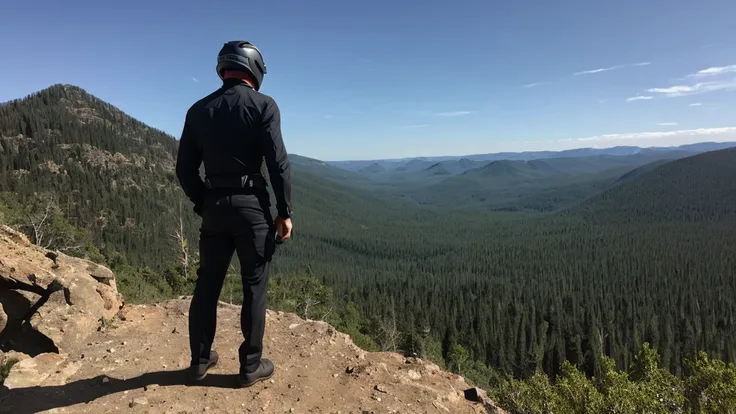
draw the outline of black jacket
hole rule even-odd
[[[253,89],[242,80],[225,80],[221,88],[193,104],[188,111],[179,145],[176,169],[177,177],[186,195],[195,204],[195,211],[200,212],[204,201],[205,186],[199,174],[199,167],[203,163],[207,178],[222,176],[260,175],[264,157],[276,200],[278,215],[285,218],[291,216],[291,196],[290,165],[281,132],[280,111],[274,99]]]

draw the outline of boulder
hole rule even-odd
[[[13,365],[7,379],[5,379],[4,386],[10,390],[18,388],[25,388],[38,386],[48,379],[50,376],[55,374],[55,378],[64,373],[67,378],[79,369],[79,364],[74,364],[71,369],[66,367],[62,370],[59,369],[67,359],[66,355],[51,353],[45,353],[29,359],[24,359]]]
[[[122,306],[123,301],[117,290],[113,272],[106,267],[86,260],[47,250],[32,244],[23,234],[5,226],[0,226],[0,303],[3,307],[5,318],[0,315],[0,322],[5,321],[5,330],[9,332],[12,325],[16,338],[8,339],[12,333],[0,335],[0,341],[13,343],[16,348],[30,345],[21,337],[29,335],[20,331],[29,328],[51,340],[53,346],[46,345],[44,350],[62,352],[85,340],[88,335],[96,330],[101,318],[112,319]],[[34,353],[23,349],[16,349],[23,352]]]

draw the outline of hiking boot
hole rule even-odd
[[[273,362],[267,359],[262,359],[259,366],[255,371],[251,373],[247,373],[241,372],[238,376],[238,382],[241,387],[249,387],[260,381],[269,379],[273,376],[275,368]]]
[[[205,364],[202,363],[190,366],[189,371],[189,379],[195,381],[201,380],[205,378],[209,369],[217,364],[219,357],[215,350],[210,351],[210,356],[209,361]]]

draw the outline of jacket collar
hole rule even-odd
[[[229,78],[223,80],[223,87],[225,88],[229,88],[238,85],[243,85],[251,89],[255,90],[250,84],[245,81],[241,79],[235,78]]]

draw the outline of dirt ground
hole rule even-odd
[[[124,320],[116,319],[87,338],[83,344],[62,354],[46,354],[40,359],[22,361],[13,368],[8,386],[0,391],[0,413],[21,414],[42,412],[55,413],[280,413],[470,413],[503,412],[490,405],[466,401],[463,391],[470,387],[461,377],[442,371],[432,363],[391,353],[368,353],[357,348],[347,335],[337,332],[326,323],[301,320],[297,315],[268,311],[264,357],[272,359],[277,367],[273,378],[248,388],[237,388],[235,378],[238,371],[237,351],[242,339],[239,326],[239,307],[222,304],[218,312],[218,330],[215,345],[221,359],[204,380],[194,385],[186,384],[186,370],[189,360],[187,320],[189,301],[185,298],[156,305],[126,305],[121,312]]]

